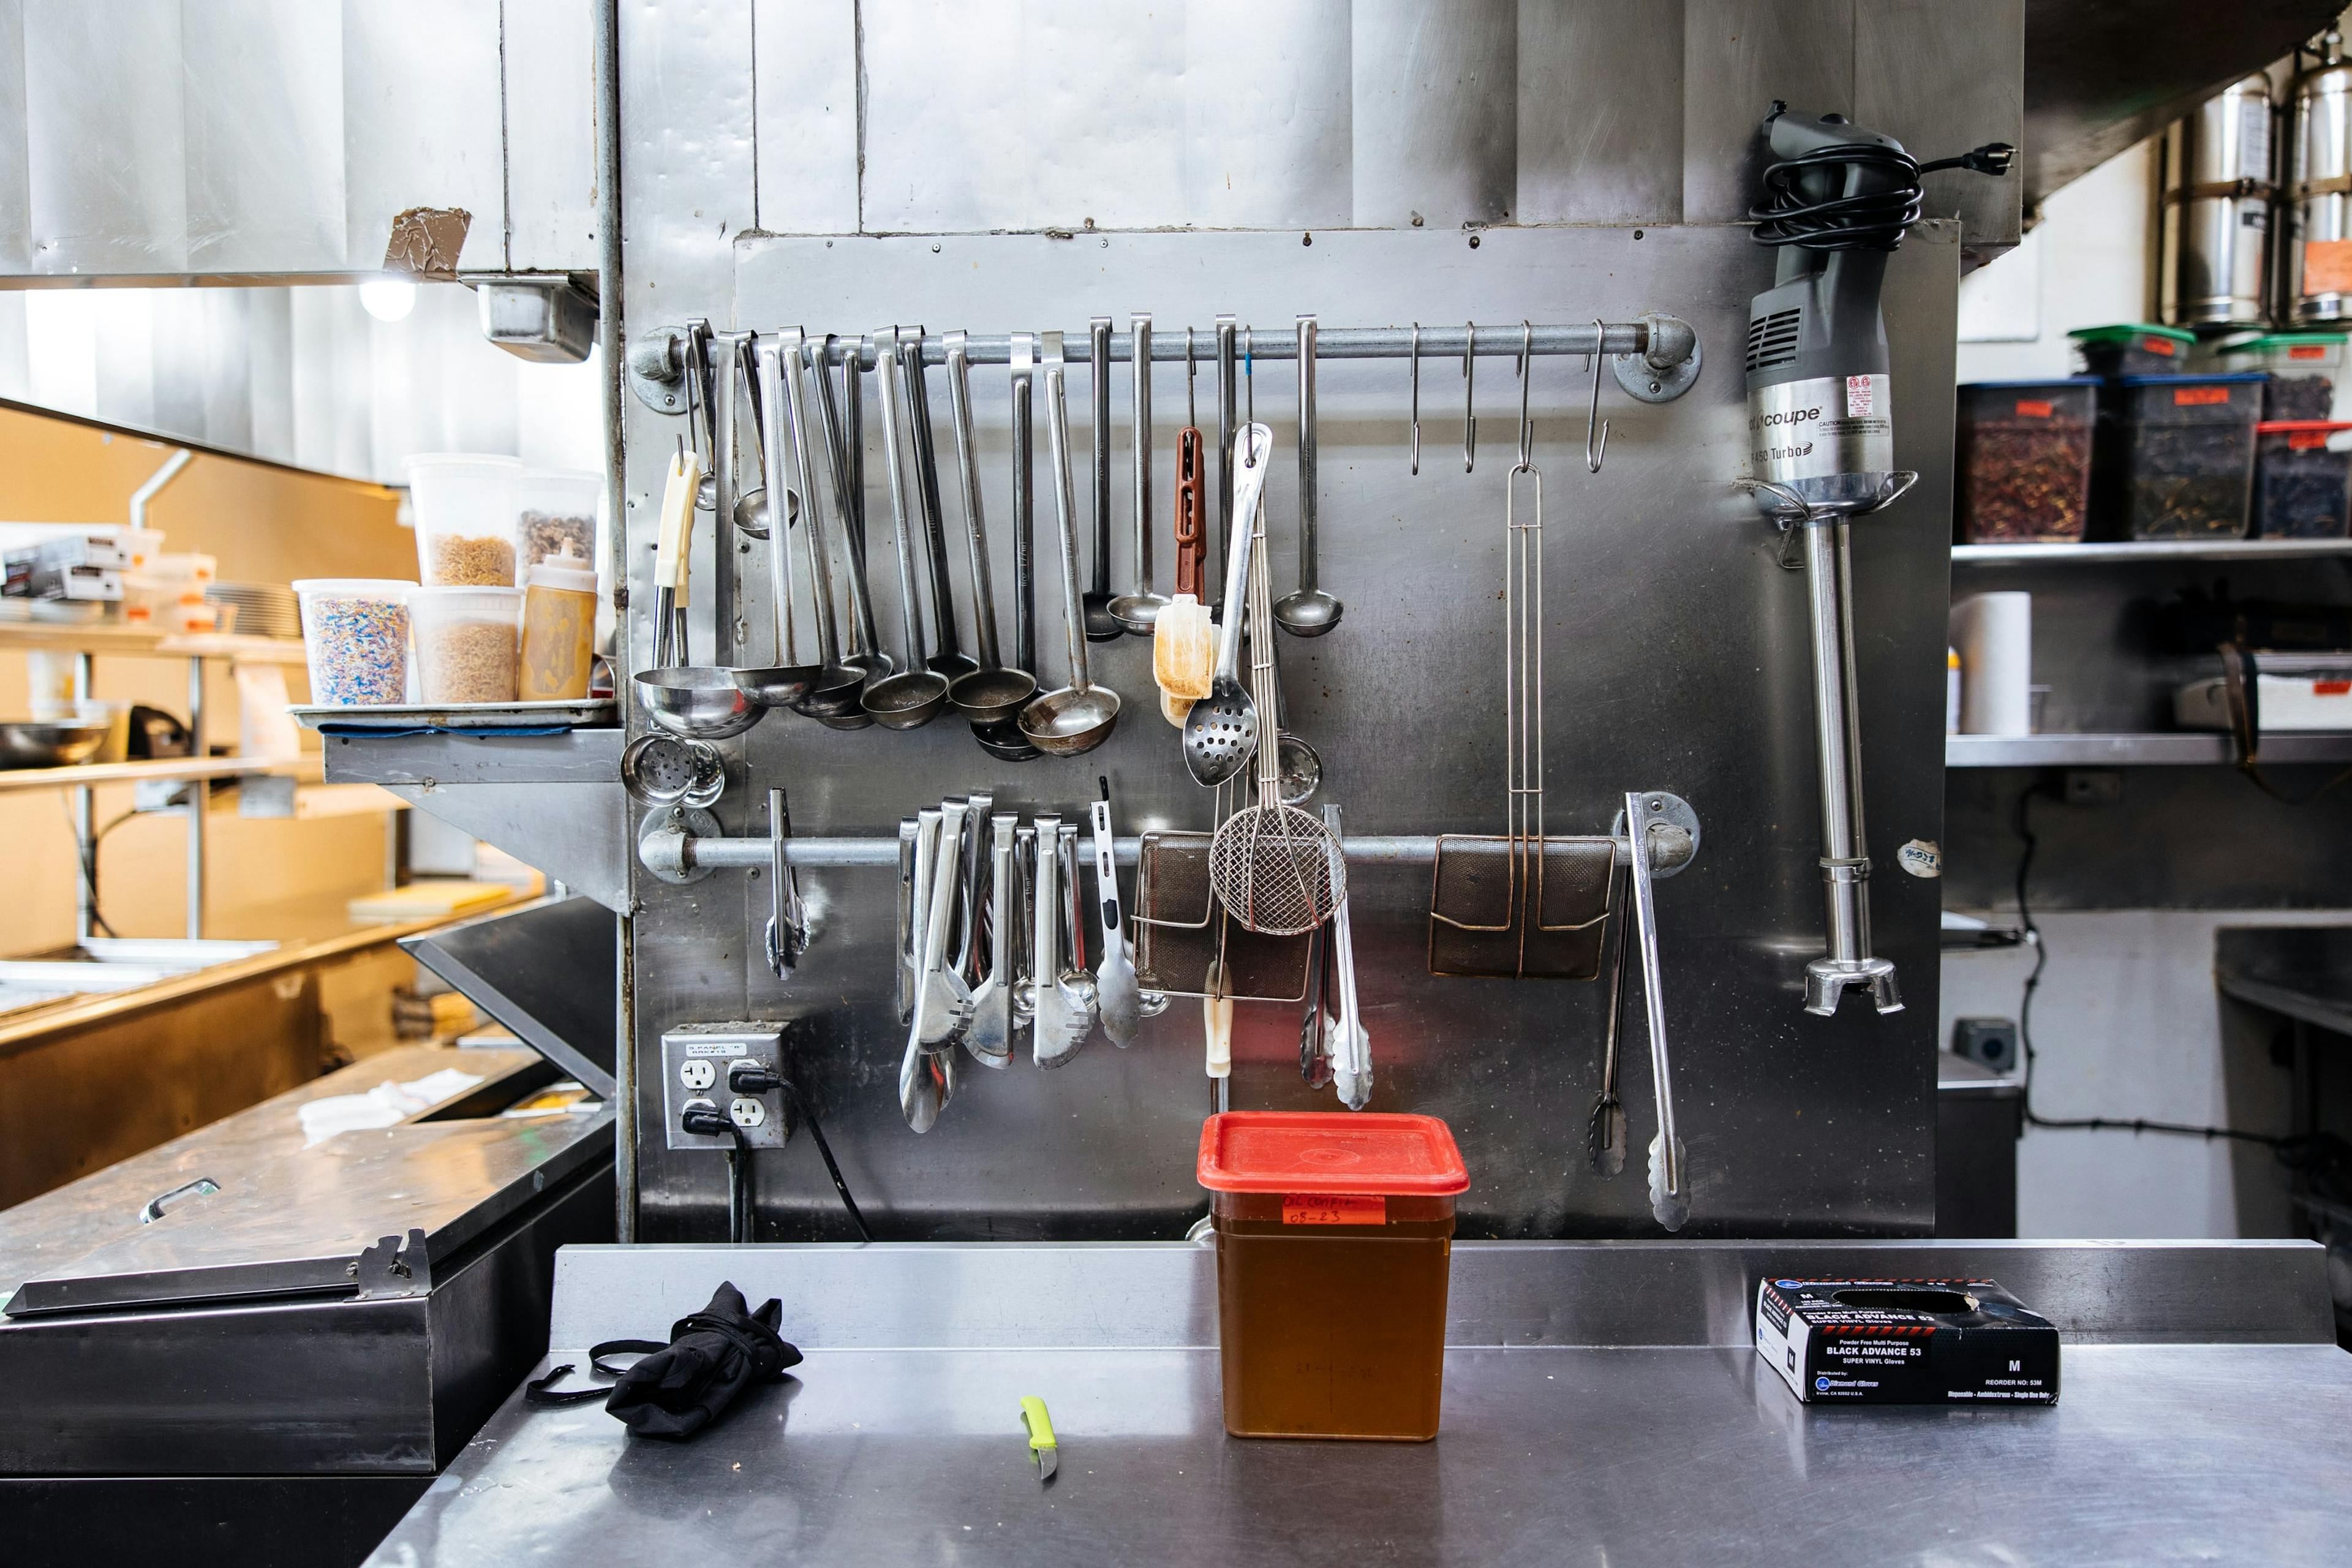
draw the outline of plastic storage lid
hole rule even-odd
[[[2067,334],[2071,339],[2086,343],[2117,343],[2133,337],[2158,337],[2184,345],[2194,344],[2195,335],[2191,331],[2149,323],[2120,323],[2073,330]]]
[[[523,589],[500,585],[429,585],[407,589],[408,601],[415,609],[439,616],[484,615],[511,618],[519,615],[523,596]]]
[[[2269,379],[2268,373],[2260,371],[2209,374],[2175,374],[2125,375],[2114,378],[2115,384],[2128,387],[2153,385],[2207,384],[2243,384],[2260,383]]]
[[[1198,1154],[1198,1180],[1202,1187],[1221,1192],[1451,1195],[1469,1187],[1469,1175],[1449,1128],[1442,1120],[1425,1115],[1382,1113],[1240,1111],[1213,1115],[1204,1122]]]
[[[598,580],[593,563],[584,558],[566,553],[545,557],[525,569],[526,586],[564,591],[594,594]]]
[[[299,595],[383,598],[403,601],[419,590],[415,582],[404,580],[330,578],[294,580],[289,586]]]
[[[2271,353],[2300,346],[2342,347],[2352,335],[2345,331],[2304,331],[2266,334],[2224,345],[2217,352],[2223,356]]]
[[[1960,392],[2046,388],[2095,388],[2105,384],[2105,378],[2094,375],[2075,375],[2063,378],[2042,378],[1981,381],[1958,384],[1957,390]]]

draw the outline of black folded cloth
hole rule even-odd
[[[638,1340],[609,1341],[591,1348],[592,1367],[616,1381],[613,1386],[552,1392],[551,1385],[575,1370],[571,1364],[561,1365],[526,1385],[526,1402],[538,1405],[566,1405],[604,1395],[606,1411],[624,1422],[634,1435],[677,1440],[688,1439],[715,1420],[748,1384],[776,1379],[803,1358],[798,1349],[780,1337],[781,1302],[772,1299],[753,1312],[732,1282],[722,1282],[706,1308],[676,1322],[667,1343]],[[648,1352],[626,1370],[607,1365],[606,1357],[630,1352]]]

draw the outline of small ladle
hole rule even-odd
[[[841,660],[831,592],[823,508],[816,486],[803,378],[803,332],[796,327],[778,334],[779,342],[762,347],[761,360],[764,439],[775,449],[772,472],[782,476],[787,433],[801,494],[807,498],[805,527],[802,531],[803,551],[811,575],[813,605],[817,624],[821,664],[796,709],[819,719],[862,715],[863,671]],[[783,547],[772,545],[781,555]]]
[[[900,600],[907,657],[903,670],[865,688],[861,705],[875,722],[894,730],[911,730],[929,723],[947,703],[949,678],[925,667],[923,630],[917,595],[907,479],[898,416],[898,345],[895,336],[876,339],[877,369],[882,381],[884,428],[899,572]]]
[[[1116,641],[1125,631],[1110,611],[1113,595],[1109,589],[1111,523],[1110,427],[1110,338],[1112,322],[1109,317],[1089,319],[1091,437],[1094,551],[1091,584],[1082,598],[1085,636],[1091,641]]]
[[[694,463],[682,453],[671,469],[656,561],[656,584],[673,613],[656,616],[656,668],[633,676],[649,717],[662,729],[690,739],[719,740],[742,733],[764,717],[767,710],[751,700],[734,683],[729,669],[692,665],[684,626],[688,580],[688,558],[693,516]]]
[[[1297,321],[1299,428],[1299,587],[1273,605],[1273,618],[1289,634],[1304,637],[1320,637],[1340,624],[1344,604],[1318,586],[1318,504],[1317,443],[1315,413],[1317,317],[1303,313]]]
[[[1239,679],[1239,654],[1252,550],[1250,546],[1267,476],[1273,439],[1268,426],[1252,422],[1236,433],[1234,527],[1226,541],[1228,560],[1216,662],[1209,694],[1194,702],[1184,721],[1182,741],[1186,765],[1197,783],[1213,788],[1237,776],[1255,751],[1261,721],[1254,697]]]
[[[930,669],[953,679],[980,669],[980,661],[961,651],[947,550],[946,529],[928,395],[927,367],[924,355],[925,329],[919,326],[899,329],[904,391],[916,468],[917,494],[922,511],[937,636],[926,663]]]
[[[1074,756],[1088,752],[1111,736],[1118,716],[1121,700],[1114,689],[1092,685],[1088,674],[1078,574],[1075,519],[1076,508],[1067,426],[1063,339],[1058,331],[1044,333],[1049,437],[1059,528],[1065,626],[1072,684],[1034,699],[1020,713],[1021,732],[1039,751],[1054,756]]]
[[[1036,668],[1034,625],[1034,384],[1036,335],[1026,332],[1012,333],[1010,358],[1012,481],[1013,521],[1014,667],[1027,671]],[[972,722],[972,733],[981,748],[1000,762],[1032,761],[1041,755],[1024,734],[1016,713],[992,722]]]
[[[950,406],[961,476],[975,609],[974,640],[981,668],[951,679],[949,700],[975,724],[985,725],[1013,718],[1037,691],[1037,681],[1028,670],[1003,665],[998,639],[990,552],[987,540],[971,403],[967,334],[960,331],[946,334],[946,353]]]

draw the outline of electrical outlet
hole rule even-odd
[[[665,1033],[661,1039],[667,1147],[676,1150],[733,1148],[735,1140],[725,1134],[697,1134],[685,1131],[680,1121],[688,1108],[713,1110],[726,1115],[740,1131],[747,1148],[782,1148],[791,1131],[781,1089],[756,1095],[734,1093],[730,1080],[733,1068],[750,1065],[776,1074],[782,1068],[782,1026],[761,1021],[685,1026]]]

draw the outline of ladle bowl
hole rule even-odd
[[[1116,625],[1130,635],[1150,636],[1153,632],[1159,614],[1169,601],[1163,596],[1149,591],[1123,595],[1110,600],[1107,607],[1108,614]]]
[[[1014,762],[1034,760],[1041,754],[1023,731],[1018,718],[1014,716],[986,723],[975,721],[971,726],[973,736],[981,747],[992,756],[1002,761]]]
[[[805,693],[793,705],[796,710],[812,717],[836,717],[861,712],[866,678],[863,672],[843,661],[818,667]]]
[[[822,670],[821,666],[803,664],[733,669],[728,671],[739,691],[761,709],[793,708],[803,703]]]
[[[759,487],[745,491],[738,497],[734,509],[733,521],[739,531],[751,539],[764,541],[769,537],[770,517],[765,487]],[[797,524],[799,518],[799,499],[796,493],[786,490],[787,527]]]
[[[945,677],[950,683],[963,677],[979,672],[982,667],[976,658],[960,652],[929,655],[923,662],[929,671]]]
[[[693,739],[718,740],[740,734],[760,721],[767,711],[735,684],[734,670],[718,667],[683,666],[641,672],[633,677],[652,720],[667,731]]]
[[[949,690],[949,701],[976,725],[994,723],[1015,717],[1037,692],[1037,682],[1032,675],[1017,668],[982,669],[952,679]]]
[[[950,683],[946,676],[927,669],[898,673],[865,689],[862,700],[863,710],[877,723],[892,730],[912,730],[929,723],[946,706]]]
[[[1299,589],[1285,596],[1273,606],[1273,619],[1286,632],[1303,638],[1323,636],[1339,624],[1344,611],[1344,604],[1329,594],[1318,589]]]
[[[1021,711],[1019,722],[1022,734],[1039,751],[1053,756],[1074,756],[1085,753],[1105,742],[1114,731],[1120,709],[1119,694],[1107,687],[1091,686],[1084,688],[1066,687],[1036,698]]]
[[[1113,597],[1107,592],[1088,591],[1082,595],[1082,610],[1084,635],[1087,640],[1099,642],[1115,640],[1125,635],[1125,629],[1112,613]]]

